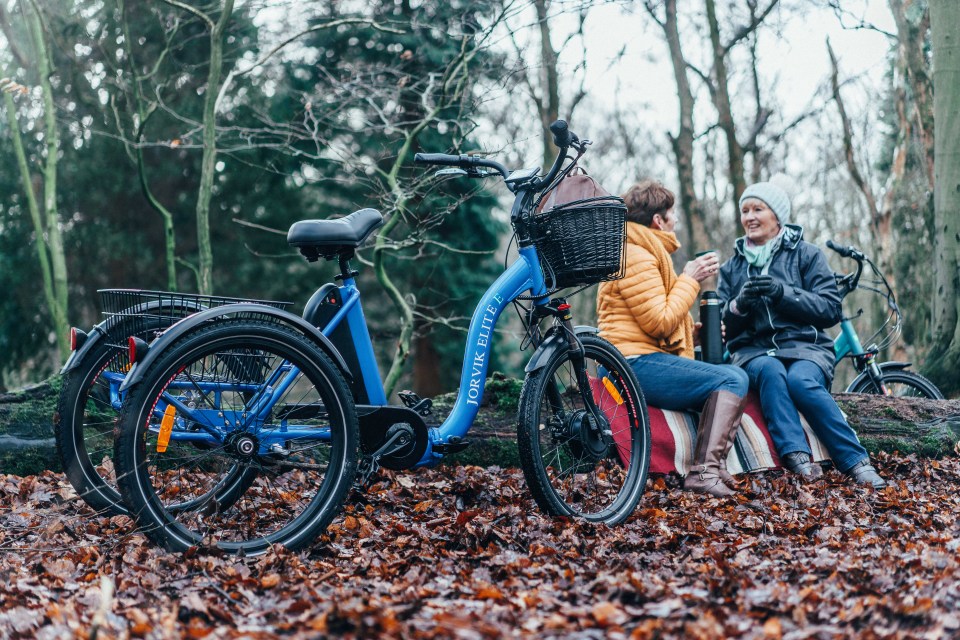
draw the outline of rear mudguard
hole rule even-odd
[[[543,340],[526,365],[525,370],[527,374],[537,371],[545,366],[556,351],[560,350],[564,350],[568,348],[568,343],[565,335],[561,327],[555,326],[548,331],[547,337]],[[574,328],[575,332],[578,336],[583,335],[595,335],[599,333],[599,329],[593,327],[580,325]]]
[[[343,358],[328,338],[302,318],[289,312],[265,305],[252,303],[237,303],[209,309],[189,316],[173,325],[152,343],[148,352],[141,362],[134,364],[121,386],[119,391],[126,391],[139,383],[150,366],[161,354],[165,348],[190,331],[200,325],[225,316],[237,314],[255,314],[261,317],[265,316],[300,332],[315,343],[317,347],[334,361],[348,381],[352,381],[353,377]]]

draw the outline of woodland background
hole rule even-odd
[[[330,265],[308,265],[285,244],[283,232],[297,219],[330,217],[373,205],[389,218],[375,243],[361,252],[365,307],[389,389],[413,388],[425,396],[456,387],[468,313],[502,266],[510,242],[503,185],[437,179],[411,162],[415,151],[485,151],[511,166],[533,166],[553,159],[545,125],[560,116],[595,143],[585,164],[615,193],[646,174],[657,176],[678,192],[686,256],[704,248],[727,249],[740,230],[735,202],[746,183],[775,176],[790,183],[797,221],[805,226],[808,241],[857,244],[878,261],[895,284],[907,320],[896,356],[913,358],[950,396],[958,393],[958,196],[935,181],[935,143],[944,145],[938,171],[945,171],[959,135],[934,135],[955,125],[946,117],[960,100],[947,81],[934,93],[935,78],[956,75],[957,21],[935,18],[955,11],[950,0],[652,0],[628,2],[535,0],[367,1],[0,0],[2,102],[0,141],[0,391],[49,377],[66,357],[68,326],[88,327],[99,320],[98,287],[174,289],[302,302],[333,273]],[[876,33],[887,43],[876,54],[883,76],[845,74],[842,45],[811,94],[784,98],[780,88],[808,70],[782,64],[785,39],[799,24],[841,34]],[[643,96],[628,81],[597,88],[596,77],[626,78],[642,61],[655,63],[673,83],[648,82]],[[604,57],[590,56],[598,32],[614,22],[631,25],[630,37]],[[512,339],[500,339],[494,368],[518,374],[524,362]],[[864,329],[883,320],[879,298],[864,297],[847,306],[865,309]],[[577,296],[578,323],[592,322],[594,290]],[[676,110],[673,124],[662,125],[664,100]],[[502,321],[500,334],[519,333]],[[837,270],[852,266],[830,256]]]

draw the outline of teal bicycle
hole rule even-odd
[[[826,245],[841,256],[855,260],[857,267],[851,274],[834,274],[842,299],[857,289],[872,291],[885,299],[888,313],[886,321],[869,337],[865,348],[852,322],[863,314],[862,309],[852,316],[844,315],[840,324],[840,333],[835,339],[834,346],[837,363],[849,358],[859,375],[846,387],[845,392],[940,399],[945,397],[930,380],[915,372],[907,370],[912,363],[894,361],[878,362],[877,357],[880,351],[894,343],[900,336],[902,328],[902,314],[896,302],[892,287],[881,271],[864,253],[852,246],[841,247],[828,239]],[[873,278],[867,284],[861,281],[865,264],[871,268]]]

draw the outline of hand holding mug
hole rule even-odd
[[[683,273],[693,278],[698,282],[700,282],[717,274],[719,269],[719,261],[718,254],[714,251],[705,252],[686,264],[683,270]]]

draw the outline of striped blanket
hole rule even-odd
[[[697,413],[662,410],[654,407],[647,407],[650,420],[652,446],[650,472],[663,474],[674,473],[686,475],[692,465],[692,458],[699,417]],[[780,462],[761,411],[758,397],[751,391],[734,445],[728,455],[727,466],[730,473],[736,474],[781,467]],[[604,384],[600,379],[591,378],[590,382],[594,397],[600,409],[605,412],[610,421],[614,437],[621,452],[629,450],[629,438],[626,431],[629,420],[624,412],[618,409],[623,400],[607,379]],[[801,415],[801,421],[815,461],[829,460],[828,453]]]
[[[698,418],[698,413],[667,411],[652,407],[648,407],[651,426],[652,448],[650,471],[654,473],[667,473],[676,472],[686,476],[691,465]],[[780,467],[780,462],[765,423],[757,396],[751,391],[748,402],[735,443],[728,456],[727,467],[731,474],[736,474]],[[828,453],[801,415],[801,420],[815,460],[820,461],[829,460]]]

